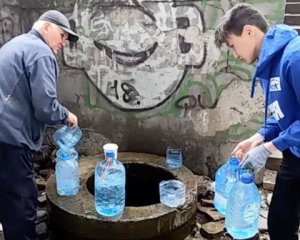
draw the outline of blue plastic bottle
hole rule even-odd
[[[80,140],[82,136],[82,132],[79,126],[73,127],[75,128],[70,128],[66,126],[63,126],[63,127],[57,130],[54,134],[54,139],[56,143],[59,147],[60,149],[67,150],[74,147],[79,141]]]
[[[77,194],[80,188],[79,183],[78,160],[77,162],[78,156],[78,155],[77,151],[73,148],[65,151],[61,149],[57,151],[56,156],[56,166],[55,171],[56,181],[57,193],[61,196],[72,196]]]
[[[253,180],[253,175],[247,172],[241,174],[240,179],[234,186],[228,199],[228,202],[225,220],[225,226],[229,234],[235,239],[247,239],[255,236],[258,231],[258,226],[260,206],[260,202],[261,200],[259,192]]]
[[[95,169],[95,206],[97,213],[105,217],[116,217],[120,216],[123,212],[125,205],[125,169],[123,164],[119,161],[115,159],[114,151],[107,151],[106,153],[105,160],[100,161],[97,165]]]
[[[218,169],[215,176],[215,187],[214,204],[215,208],[222,214],[225,215],[226,213],[227,199],[231,191],[233,186],[237,181],[238,176],[239,162],[237,158],[233,157],[232,158]]]

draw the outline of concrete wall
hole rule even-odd
[[[168,146],[182,148],[184,152],[184,164],[195,172],[212,175],[217,167],[227,159],[236,143],[254,133],[259,127],[263,119],[263,99],[259,90],[254,99],[250,99],[250,82],[253,68],[235,60],[227,49],[218,50],[213,43],[215,25],[225,11],[238,2],[249,2],[258,7],[268,18],[272,24],[282,22],[285,0],[265,1],[252,0],[248,1],[222,0],[207,1],[109,0],[39,0],[0,0],[0,46],[11,38],[30,29],[31,24],[44,10],[52,8],[57,9],[67,14],[71,24],[80,36],[78,43],[67,45],[59,58],[61,73],[59,85],[59,97],[62,103],[79,116],[80,125],[84,130],[84,138],[78,149],[82,154],[92,154],[100,152],[103,144],[108,141],[117,143],[121,150],[151,153],[163,155]]]

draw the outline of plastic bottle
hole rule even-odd
[[[63,127],[57,130],[54,134],[54,139],[59,148],[63,150],[67,150],[74,147],[79,141],[80,140],[82,136],[82,132],[79,126],[73,127],[75,128],[70,128],[66,126],[63,126]]]
[[[123,213],[125,205],[125,169],[122,163],[115,159],[115,155],[113,151],[106,150],[105,156],[105,160],[100,161],[97,165],[95,169],[95,206],[97,213],[105,217],[118,217]]]
[[[219,168],[216,173],[215,178],[215,187],[214,204],[215,208],[222,214],[225,215],[226,213],[227,199],[231,191],[233,186],[237,181],[238,176],[239,162],[237,158],[235,157],[231,157],[231,159]]]
[[[184,204],[185,202],[186,192],[186,188],[185,184],[178,180],[169,180],[165,181],[161,181],[159,184],[160,202],[170,207],[177,207]]]
[[[166,152],[166,160],[165,164],[167,168],[172,170],[179,169],[182,167],[182,161],[183,163],[182,154],[182,150],[180,149],[176,149],[168,148]]]
[[[258,231],[258,227],[260,204],[261,198],[258,190],[253,180],[253,175],[247,172],[241,174],[240,179],[234,186],[228,199],[228,202],[225,220],[225,226],[229,234],[235,239],[247,239],[255,236]]]
[[[78,160],[78,155],[77,151],[73,148],[70,149],[65,151],[61,149],[57,151],[56,156],[56,164],[55,171],[56,181],[57,193],[61,196],[69,196],[76,195],[78,192],[80,187],[79,184],[79,180],[78,163],[77,158]]]

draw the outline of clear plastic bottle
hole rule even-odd
[[[222,214],[225,216],[226,212],[227,200],[228,196],[230,193],[234,184],[237,182],[238,176],[239,162],[237,158],[235,157],[230,157],[232,158],[218,169],[215,175],[215,187],[214,204],[215,208]]]
[[[179,169],[182,167],[183,161],[182,154],[182,150],[180,149],[176,149],[168,148],[166,152],[166,160],[165,164],[167,168],[172,170]]]
[[[235,239],[247,239],[255,236],[258,231],[258,224],[259,218],[260,204],[261,200],[259,192],[253,180],[253,174],[245,172],[241,174],[240,179],[234,186],[228,199],[228,202],[225,220],[225,226],[229,234]]]
[[[106,151],[105,160],[100,161],[97,165],[95,169],[95,206],[97,213],[105,217],[118,217],[123,213],[125,205],[125,169],[123,164],[119,161],[115,159],[115,155],[113,151]]]
[[[170,207],[177,207],[184,204],[185,202],[186,192],[186,188],[185,184],[178,180],[169,180],[165,181],[161,181],[159,184],[160,202]]]
[[[70,128],[66,126],[63,126],[63,127],[57,130],[54,134],[54,139],[56,143],[59,147],[60,149],[65,150],[72,148],[78,143],[82,136],[82,132],[79,126],[73,127],[75,128]]]
[[[70,149],[65,151],[60,149],[57,151],[56,156],[56,164],[55,171],[56,181],[57,193],[61,196],[72,196],[77,194],[80,188],[79,183],[78,160],[78,155],[77,151],[73,148]]]

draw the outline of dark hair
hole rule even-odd
[[[228,36],[231,34],[235,34],[237,36],[241,36],[243,29],[245,25],[252,25],[258,27],[262,32],[266,33],[268,29],[268,23],[265,17],[255,8],[251,4],[241,3],[236,5],[226,12],[224,16],[220,20],[215,32],[215,44],[219,49],[223,43],[227,43]]]

